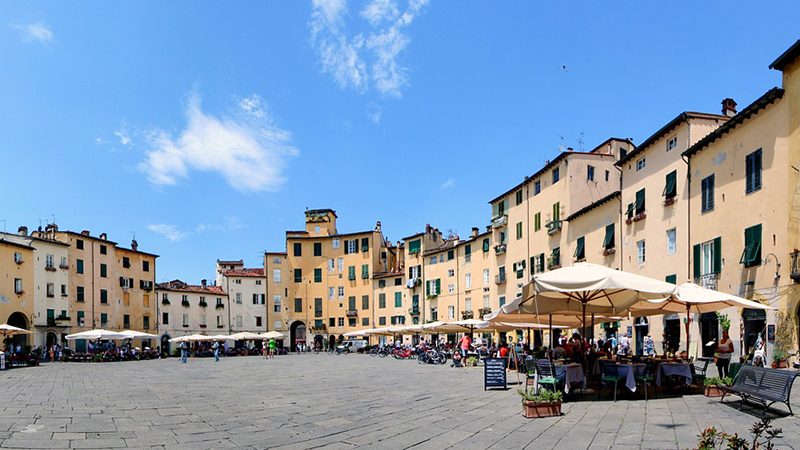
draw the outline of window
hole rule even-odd
[[[645,168],[646,164],[646,160],[643,156],[642,158],[638,159],[636,163],[637,171],[639,171]]]
[[[378,283],[378,288],[385,288],[386,286],[386,280],[379,280]]]
[[[302,243],[298,242],[294,242],[296,243],[293,243],[293,256],[298,257],[302,256]]]
[[[169,325],[169,313],[165,313],[167,312],[163,313],[162,314],[162,324],[167,325]]]
[[[516,274],[516,278],[523,278],[524,274],[525,264],[524,260],[522,261],[513,263],[512,268],[512,269]]]
[[[67,257],[62,256],[61,259],[60,267],[63,268],[68,268],[67,259]]]
[[[302,269],[298,268],[294,269],[294,282],[297,283],[301,283],[302,281]]]
[[[556,221],[560,220],[560,202],[557,202],[553,204],[553,221]]]
[[[295,298],[294,301],[294,312],[299,313],[303,312],[302,311],[302,298]]]
[[[482,242],[482,246],[483,252],[489,252],[490,248],[490,239],[488,238],[484,238]]]
[[[665,186],[662,195],[668,200],[672,199],[677,196],[677,171],[675,170],[666,175]]]
[[[745,248],[740,259],[740,263],[743,263],[747,267],[757,266],[761,264],[761,240],[762,228],[761,224],[759,224],[745,229]]]
[[[394,283],[395,286],[402,286],[403,282],[402,283],[402,278],[395,278]]]
[[[356,278],[355,266],[349,266],[348,269],[348,280],[355,280]]]
[[[452,306],[448,306],[448,319],[455,319],[455,307],[451,305]]]
[[[149,261],[145,260],[143,260],[142,263],[142,270],[145,272],[149,272]]]
[[[368,310],[369,308],[369,296],[367,295],[362,295],[362,310]]]
[[[338,325],[339,327],[343,327],[344,325],[344,318],[340,318],[342,317],[338,318]]]
[[[676,229],[674,228],[667,231],[667,255],[671,255],[676,253]]]
[[[595,168],[592,165],[588,165],[587,168],[587,180],[590,181],[594,181]]]
[[[240,316],[236,316],[236,326],[238,327],[242,327],[242,323],[243,323],[241,314]]]
[[[386,325],[386,317],[379,317],[379,325],[383,326]]]
[[[402,307],[402,293],[400,292],[395,292],[395,307],[398,308]]]
[[[280,264],[281,262],[281,258],[279,257],[273,257],[273,263],[276,264]]]
[[[252,298],[252,304],[257,305],[259,304],[259,294],[255,293],[253,293]],[[201,302],[204,301],[204,297],[201,297]]]
[[[644,263],[645,261],[645,240],[641,240],[637,242],[637,262],[640,263]]]
[[[334,258],[330,258],[328,262],[328,270],[331,272],[335,271],[336,267],[336,261]]]
[[[363,317],[362,320],[362,326],[368,326],[369,324],[369,318],[365,317]]]
[[[344,265],[343,258],[337,258],[337,270],[341,272],[342,271],[344,270]]]
[[[471,274],[467,273],[469,274],[465,274],[465,288],[470,289],[471,287]]]
[[[357,318],[348,318],[348,326],[351,327],[355,327],[357,324]]]
[[[273,282],[276,283],[280,283],[281,281],[281,269],[273,269]]]
[[[488,309],[490,306],[490,296],[488,295],[484,295],[483,298],[483,307],[484,309]]]
[[[53,297],[55,296],[54,289],[54,283],[47,283],[46,286],[46,296],[49,297]]]
[[[606,226],[603,247],[604,250],[609,250],[615,248],[615,226],[613,223]]]
[[[320,233],[321,229],[321,227],[319,226],[315,226],[314,228],[314,232],[316,233]]]
[[[322,300],[322,298],[314,298],[314,303],[315,317],[322,317],[323,313]]]
[[[260,316],[256,316],[255,319],[256,323],[256,327],[262,327],[262,317]]]
[[[322,243],[316,241],[313,245],[313,255],[316,257],[322,256]]]
[[[746,193],[748,194],[756,191],[760,189],[762,184],[762,150],[759,149],[746,156]]]
[[[438,296],[441,292],[441,284],[440,279],[436,278],[438,279],[427,280],[426,285],[426,295],[431,296]]]
[[[364,264],[363,266],[362,264],[362,271],[361,278],[364,279],[369,279],[369,266],[368,264]]]
[[[130,315],[126,314],[124,314],[123,317],[123,326],[125,329],[129,329],[130,327]]]
[[[517,240],[521,240],[523,236],[523,224],[521,221],[516,223],[516,238]]]
[[[609,170],[605,170],[605,181],[608,182],[609,180],[610,171]]]
[[[674,136],[667,141],[667,151],[669,151],[673,149],[677,146],[677,136]]]
[[[122,264],[123,268],[130,268],[131,266],[129,257],[123,257],[122,260]]]
[[[315,268],[314,271],[314,282],[317,283],[321,283],[322,281],[322,269],[320,268]]]
[[[101,326],[106,326],[108,322],[108,317],[107,313],[101,313]]]
[[[386,295],[385,293],[381,293],[380,292],[379,297],[378,307],[382,309],[386,308]]]
[[[357,239],[353,240],[346,240],[345,243],[345,254],[353,254],[358,252]]]
[[[534,195],[538,195],[541,191],[541,182],[540,180],[536,180],[534,183]]]
[[[361,238],[361,251],[366,253],[367,252],[369,251],[369,238],[368,238],[364,237],[366,238]]]
[[[218,298],[220,297],[216,298],[216,306],[219,307],[224,307],[223,301],[222,298]],[[280,303],[280,295],[275,295],[276,300],[277,298],[277,303]]]
[[[558,182],[560,178],[560,176],[559,167],[557,167],[552,170],[552,184],[554,184]]]
[[[47,256],[46,254],[46,268],[51,269],[55,268],[54,267],[54,259],[53,255],[48,254]]]
[[[76,249],[81,250],[85,249],[84,248],[84,241],[80,239],[77,239],[76,242]]]
[[[409,242],[408,251],[409,254],[418,253],[421,249],[421,240],[417,239]]]
[[[329,287],[328,290],[328,296],[329,300],[334,300],[336,295],[335,287]]]
[[[20,294],[23,293],[22,279],[18,278],[14,278],[14,289],[16,294]]]
[[[338,299],[343,299],[345,295],[345,291],[343,286],[339,286],[337,291],[337,295]]]
[[[483,274],[483,282],[484,286],[488,286],[490,283],[490,270],[488,269],[484,269]]]
[[[534,230],[535,232],[540,230],[541,228],[541,214],[542,213],[538,212],[534,214]]]
[[[448,293],[452,294],[453,293],[455,292],[455,288],[454,284],[449,284],[448,287]]]
[[[337,249],[340,248],[340,242],[339,238],[336,238],[332,239],[332,247],[333,249]]]
[[[585,237],[580,237],[579,239],[578,237],[574,256],[577,261],[581,261],[586,259],[585,254]]]
[[[518,205],[522,204],[523,200],[523,192],[521,189],[517,191],[515,196],[516,204],[517,205]]]
[[[430,260],[430,264],[432,265],[437,263],[437,256],[432,256]]]
[[[234,279],[234,284],[241,284],[241,281],[243,280],[239,279]]]
[[[675,274],[670,274],[672,275],[668,275],[665,277],[665,281],[672,284],[677,284],[677,275]]]
[[[420,278],[421,268],[418,264],[417,266],[411,266],[409,270],[410,278]]]
[[[100,245],[100,254],[105,255],[107,254],[107,246],[105,245]]]
[[[61,296],[68,296],[67,286],[66,284],[62,284],[61,287]]]
[[[107,278],[107,265],[101,263],[100,266],[100,277],[105,278]]]
[[[235,302],[237,304],[242,304],[242,293],[236,293]],[[186,297],[185,295],[184,297]]]
[[[714,210],[714,203],[715,175],[713,174],[701,180],[701,212],[705,213]]]
[[[100,292],[100,300],[101,304],[108,304],[108,291],[103,289],[101,289]]]
[[[466,246],[465,244],[464,251],[465,256],[464,259],[465,263],[470,262],[471,260],[471,244],[467,244]]]
[[[84,272],[84,263],[82,259],[77,259],[76,262],[76,273],[81,274],[85,273]]]
[[[81,303],[85,302],[85,298],[84,287],[82,286],[77,286],[76,291],[76,301]]]
[[[465,297],[465,310],[468,311],[472,311],[472,307],[471,298],[467,297],[466,299]]]
[[[499,299],[499,306],[502,307],[505,303],[505,296],[500,296]]]

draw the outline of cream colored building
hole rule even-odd
[[[218,260],[217,265],[217,273],[220,280],[218,284],[228,295],[230,299],[230,321],[232,332],[247,332],[262,333],[266,331],[267,310],[266,299],[266,277],[264,268],[245,268],[225,269]]]
[[[12,326],[33,331],[34,299],[34,255],[35,247],[7,240],[3,237],[0,242],[0,294],[0,323],[7,323]],[[23,334],[3,341],[1,349],[5,350],[10,343],[22,346],[33,344],[32,337]]]
[[[159,305],[159,327],[161,352],[170,354],[173,347],[168,339],[193,334],[205,334],[210,335],[231,333],[229,317],[230,306],[229,297],[220,286],[208,286],[206,280],[202,280],[200,285],[190,285],[180,280],[173,281],[157,284],[155,292]]]

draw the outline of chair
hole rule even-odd
[[[617,390],[619,381],[623,380],[625,377],[618,375],[617,369],[615,360],[604,360],[602,359],[598,361],[600,368],[600,385],[598,388],[598,398],[599,400],[601,388],[604,383],[609,384],[613,383],[614,387],[614,402],[617,402]]]
[[[551,391],[555,392],[558,388],[559,381],[557,377],[554,364],[548,360],[538,360],[536,363],[536,374],[538,387],[537,388],[537,394],[539,389],[543,385],[551,386]]]
[[[526,386],[529,386],[531,380],[535,381],[537,372],[536,369],[536,362],[533,358],[529,356],[524,360],[526,372]]]
[[[648,388],[652,383],[654,387],[654,394],[658,394],[655,388],[655,371],[658,364],[650,360],[646,365],[645,372],[641,375],[636,375],[635,380],[637,384],[641,384],[644,388],[645,400],[648,401]],[[657,395],[655,396],[657,399]]]
[[[693,382],[694,382],[702,386],[707,376],[707,369],[709,364],[710,358],[698,358],[696,362],[693,363]]]

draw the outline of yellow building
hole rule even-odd
[[[6,323],[12,326],[33,331],[34,297],[34,247],[14,242],[4,239],[0,239],[0,287],[0,323]],[[22,334],[14,337],[2,343],[2,348],[6,349],[9,344],[13,343],[22,347],[33,344],[29,335]]]

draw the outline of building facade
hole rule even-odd
[[[171,353],[173,349],[168,339],[193,334],[231,334],[229,315],[230,306],[229,297],[221,287],[207,285],[206,280],[202,280],[201,285],[190,285],[180,280],[173,280],[165,283],[157,283],[155,291],[158,305],[158,329],[160,340],[161,353]]]
[[[31,330],[34,317],[34,255],[35,247],[0,238],[0,286],[0,319],[11,326]],[[2,344],[4,351],[10,344],[23,346],[32,345],[33,341],[29,335],[21,334],[5,340]]]

